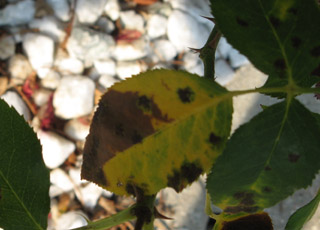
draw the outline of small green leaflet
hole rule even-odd
[[[297,210],[289,219],[289,220],[285,228],[287,230],[301,230],[304,225],[304,224],[308,222],[314,214],[318,207],[320,200],[320,191],[319,189],[318,193],[315,198],[306,205]]]
[[[12,230],[21,229],[25,230],[46,229],[47,225],[47,218],[50,206],[50,199],[48,194],[49,190],[49,171],[45,166],[42,158],[40,142],[30,126],[26,122],[23,117],[18,114],[15,109],[11,108],[1,99],[0,100],[0,183],[0,227],[6,230]]]

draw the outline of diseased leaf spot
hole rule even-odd
[[[140,134],[139,134],[135,129],[131,139],[134,144],[141,143],[143,139],[142,135]]]
[[[253,199],[254,195],[253,193],[241,192],[236,192],[233,196],[235,199],[239,200],[241,205],[247,206],[251,206],[255,204],[254,200]]]
[[[294,153],[290,153],[288,156],[289,161],[293,163],[295,163],[299,160],[300,156],[300,155]]]
[[[273,16],[270,16],[269,19],[274,28],[277,28],[280,24],[280,20],[277,18]]]
[[[320,46],[316,46],[318,47],[314,47],[311,51],[311,55],[315,57],[319,57],[320,55]]]
[[[311,73],[312,76],[320,76],[320,63]]]
[[[175,170],[173,173],[173,175],[168,175],[168,178],[167,176],[168,184],[167,182],[168,187],[171,187],[176,190],[175,191],[179,192],[182,188],[180,188],[181,181],[181,177],[178,171]]]
[[[189,183],[193,182],[194,181],[203,173],[203,169],[200,167],[199,167],[194,163],[186,163],[182,165],[181,170],[181,174],[182,178],[186,178]]]
[[[271,171],[271,167],[269,166],[267,166],[263,169],[265,169],[265,171]]]
[[[177,92],[180,99],[183,103],[191,103],[193,100],[194,102],[195,94],[191,88],[189,87],[188,87],[181,89],[180,87],[177,91]]]
[[[291,8],[287,11],[290,13],[294,15],[297,15],[298,14],[298,10],[295,8]]]
[[[284,70],[286,68],[286,64],[284,59],[277,59],[274,63],[274,67],[280,70]]]
[[[0,186],[0,201],[2,198],[2,191]]]
[[[263,189],[263,191],[267,193],[271,193],[272,191],[273,190],[269,187],[265,186]]]
[[[144,96],[140,96],[137,101],[137,104],[139,108],[146,112],[147,112],[151,111],[151,107],[152,103],[150,99],[147,96],[143,95]]]
[[[209,136],[209,142],[214,145],[219,145],[217,144],[221,143],[222,139],[221,137],[217,136],[212,132],[211,132]]]
[[[299,48],[302,42],[302,40],[298,37],[293,37],[291,38],[292,46],[295,48]]]
[[[222,226],[222,230],[258,230],[256,229],[263,230],[273,230],[272,220],[271,219],[267,213],[261,213],[257,214],[253,214],[248,216],[241,217],[232,221],[227,221],[223,222]]]
[[[241,205],[237,206],[233,206],[227,207],[224,209],[224,212],[228,213],[233,214],[241,212],[254,213],[258,211],[259,209],[259,207],[257,206],[248,206]]]
[[[124,135],[124,129],[122,124],[120,123],[119,123],[115,125],[115,133],[116,135],[121,136],[123,137]]]
[[[236,21],[240,26],[247,27],[249,26],[248,22],[242,19],[237,16],[236,19]]]
[[[131,194],[137,197],[143,197],[144,193],[144,190],[141,188],[137,186],[130,182],[129,181],[126,185],[126,188],[125,189],[128,194]]]

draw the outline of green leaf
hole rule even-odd
[[[320,200],[320,191],[319,189],[318,193],[315,198],[306,205],[303,207],[299,209],[290,217],[288,222],[285,228],[287,230],[298,230],[302,229],[303,225],[309,221],[314,214],[318,207]]]
[[[14,109],[9,107],[4,101],[0,99],[0,181],[0,227],[6,229],[46,229],[47,225],[47,218],[50,206],[50,201],[48,193],[49,189],[49,172],[45,166],[42,158],[40,142],[30,126],[26,122]]]
[[[84,159],[82,169],[82,178],[92,181],[109,190],[121,195],[136,194],[141,191],[146,195],[156,194],[160,189],[169,186],[180,192],[188,184],[197,179],[200,174],[208,171],[217,157],[221,153],[230,134],[232,111],[232,100],[230,96],[225,96],[228,92],[211,79],[201,77],[181,71],[155,70],[143,73],[111,87],[102,98],[93,119],[84,150]]]
[[[315,81],[309,82],[304,79],[318,71],[320,64],[320,31],[316,25],[320,25],[320,15],[318,2],[314,0],[211,0],[212,12],[220,29],[230,43],[243,54],[247,56],[256,67],[265,73],[269,75],[268,86],[281,86],[285,85],[289,82],[294,81],[297,85],[304,86],[308,83],[309,88]]]
[[[228,142],[225,151],[217,160],[208,177],[207,186],[209,192],[213,203],[224,210],[223,214],[226,218],[230,218],[234,215],[254,213],[271,206],[290,195],[297,189],[307,187],[311,182],[320,167],[320,126],[313,113],[306,109],[301,103],[294,99],[284,101],[266,108],[249,122],[240,127],[234,134]]]

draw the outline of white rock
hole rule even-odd
[[[61,215],[57,221],[54,229],[69,229],[78,228],[87,225],[87,220],[83,217],[86,216],[83,212],[77,211],[71,211]]]
[[[138,14],[135,13],[135,11],[131,10],[127,11],[124,11],[120,12],[120,19],[125,29],[128,29],[137,30],[143,33],[144,31],[144,20],[142,16]]]
[[[11,36],[3,36],[1,37],[0,38],[0,59],[4,60],[14,55],[15,53],[15,42],[13,37]]]
[[[29,33],[24,37],[23,42],[23,47],[27,55],[32,66],[37,72],[40,70],[44,70],[51,67],[53,63],[54,45],[54,41],[50,38],[46,36],[38,34],[30,33]],[[42,73],[40,77],[46,74]]]
[[[31,66],[28,60],[25,56],[20,54],[15,54],[17,55],[12,56],[9,61],[9,72],[11,77],[25,80],[32,72],[33,71]]]
[[[150,53],[150,49],[148,40],[144,37],[142,35],[142,37],[136,40],[131,43],[118,43],[115,48],[113,52],[113,56],[116,60],[121,61],[129,61],[133,60],[140,59],[146,56]]]
[[[229,52],[229,55],[230,63],[233,68],[238,68],[243,65],[248,64],[249,64],[249,61],[244,55],[240,54],[241,53],[237,50],[233,49]]]
[[[231,45],[229,44],[225,38],[226,37],[221,37],[221,38],[217,46],[217,51],[220,55],[222,58],[227,59],[229,55],[229,52],[233,49]]]
[[[96,23],[96,24],[99,28],[99,29],[108,34],[109,34],[113,31],[115,30],[115,26],[113,22],[107,18],[105,17],[100,17]]]
[[[55,16],[61,20],[64,21],[68,21],[71,17],[70,11],[70,7],[68,1],[69,0],[46,0],[49,5],[53,8]]]
[[[86,115],[91,113],[93,109],[95,84],[92,80],[86,77],[80,76],[64,76],[61,80],[59,85],[54,95],[53,101],[53,105],[55,109],[55,114],[60,117],[64,119],[69,119],[78,117]]]
[[[178,53],[174,45],[169,41],[165,39],[161,39],[154,42],[154,50],[155,54],[159,57],[160,60],[165,61],[169,61],[173,60]]]
[[[74,183],[77,185],[81,185],[82,184],[87,182],[85,180],[81,180],[81,169],[79,168],[71,168],[69,171],[69,175]]]
[[[148,36],[152,39],[165,35],[167,30],[167,18],[163,16],[158,14],[153,14],[149,19],[147,23],[147,30]]]
[[[92,209],[95,207],[98,200],[102,194],[103,190],[102,188],[92,183],[89,183],[88,185],[83,188],[80,188],[84,205],[87,208]]]
[[[51,169],[58,167],[64,162],[75,149],[76,147],[74,143],[62,137],[55,133],[51,132],[45,132],[41,130],[39,130],[37,134],[40,141],[42,145],[42,152],[44,161],[47,167]]]
[[[80,22],[86,24],[91,24],[95,23],[104,10],[107,0],[90,0],[92,1],[84,0],[78,0],[76,6],[76,14]]]
[[[38,107],[40,107],[48,102],[52,93],[50,90],[47,90],[43,88],[38,89],[40,90],[36,90],[32,96],[35,103]]]
[[[51,89],[56,89],[60,83],[61,77],[59,73],[53,70],[52,70],[42,79],[41,80],[41,85],[46,88]]]
[[[108,88],[115,84],[115,83],[119,81],[120,80],[118,80],[112,76],[110,75],[101,75],[98,81],[100,85],[107,89]]]
[[[104,11],[104,12],[111,20],[116,21],[120,16],[120,6],[118,0],[108,0],[108,1],[105,6]]]
[[[109,58],[114,47],[115,43],[112,37],[109,35],[97,32],[90,29],[78,27],[74,27],[72,31],[71,35],[68,40],[67,49],[70,55],[86,62],[92,62],[99,59],[105,59]]]
[[[89,125],[82,122],[78,119],[73,119],[69,121],[68,121],[64,127],[64,132],[71,138],[75,140],[78,140],[83,141],[89,133],[90,126]]]
[[[187,13],[183,12],[179,10],[174,10],[170,16],[168,20],[167,31],[168,37],[172,44],[177,48],[178,52],[185,51],[189,48],[202,48],[205,43],[209,35],[210,31],[205,25],[197,21],[196,18]]]
[[[23,1],[18,2],[15,4],[10,4],[8,5],[4,8],[0,10],[0,26],[6,25],[13,26],[18,25],[25,24],[32,20],[34,16],[35,12],[35,2],[31,0],[25,0]]]
[[[63,189],[62,189],[59,187],[55,185],[50,185],[49,190],[49,194],[50,198],[53,198],[58,196],[64,193]]]
[[[202,63],[201,58],[200,60],[199,55],[200,54],[196,53],[190,51],[186,53],[185,52],[185,56],[184,54],[182,61],[183,61],[183,67],[186,69],[190,69]]]
[[[39,19],[35,19],[29,23],[29,27],[34,29],[38,29],[43,34],[47,35],[52,38],[55,42],[62,42],[64,39],[66,34],[62,27],[61,23],[54,17],[50,16],[46,16]]]
[[[191,73],[194,74],[198,74],[196,75],[203,76],[204,74],[204,67],[202,63],[199,64],[193,67],[191,67],[187,69],[186,70]]]
[[[23,116],[26,121],[32,120],[31,119],[31,114],[26,104],[25,103],[17,93],[12,91],[7,91],[5,94],[1,95],[1,98],[6,101],[7,104],[15,108],[15,109],[19,114]]]
[[[107,59],[103,60],[98,60],[94,61],[94,66],[97,71],[100,75],[109,75],[114,76],[116,73],[116,66],[115,62],[111,59]]]
[[[74,187],[74,186],[70,178],[67,173],[63,170],[59,168],[56,168],[50,172],[50,182],[54,185],[60,188],[65,192],[67,192],[73,189]]]
[[[147,66],[143,64],[138,62],[139,61],[135,61],[131,62],[118,62],[117,65],[117,74],[119,78],[124,79],[131,77],[133,75],[139,74],[141,72],[146,70],[147,68]]]
[[[55,65],[58,69],[61,74],[80,74],[82,73],[84,69],[84,65],[82,61],[76,58],[70,57],[68,58],[64,58],[58,59],[58,57],[55,61]]]
[[[225,60],[221,59],[219,59],[215,61],[215,70],[216,80],[219,84],[224,85],[231,81],[231,80],[234,76],[234,72],[232,68],[227,64]]]

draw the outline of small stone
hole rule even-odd
[[[242,65],[249,64],[249,61],[244,55],[240,54],[241,53],[237,50],[233,49],[229,52],[229,58],[231,66],[231,67],[236,68],[238,68],[242,66]]]
[[[80,185],[86,182],[85,180],[81,180],[81,169],[79,168],[71,168],[69,171],[69,175],[74,183],[77,185]]]
[[[107,59],[103,60],[98,60],[94,61],[94,66],[97,71],[100,75],[109,75],[114,76],[116,73],[116,66],[115,62],[111,59]]]
[[[51,6],[54,11],[55,16],[61,20],[64,21],[68,21],[71,17],[70,11],[70,7],[68,1],[69,0],[46,0],[49,5]]]
[[[15,53],[15,42],[12,36],[4,36],[0,37],[0,59],[4,60],[14,55]]]
[[[225,60],[221,59],[219,59],[215,61],[215,70],[216,80],[219,84],[224,85],[225,85],[229,82],[230,82],[234,75],[234,72],[232,68],[227,64]]]
[[[15,109],[19,114],[23,116],[26,121],[30,121],[31,119],[31,114],[29,109],[25,103],[21,98],[20,95],[15,92],[11,91],[7,91],[5,94],[1,95],[1,98],[6,101],[7,104],[15,108]]]
[[[105,59],[109,58],[112,51],[115,45],[115,43],[112,36],[103,33],[97,32],[87,28],[78,27],[74,27],[70,36],[67,43],[67,49],[69,53],[73,57],[78,58],[86,62],[91,62],[91,63],[95,60],[101,59]]]
[[[183,56],[183,60],[182,58],[184,65],[181,67],[191,73],[196,74],[200,75],[198,76],[203,76],[204,74],[204,67],[202,62],[200,58],[198,53],[188,52]]]
[[[84,66],[82,61],[76,58],[68,57],[70,58],[63,58],[59,59],[57,58],[55,62],[55,65],[61,74],[81,74],[84,70]]]
[[[102,194],[103,190],[102,188],[92,183],[89,183],[88,185],[83,188],[80,188],[82,196],[82,199],[86,208],[93,209],[96,205],[98,200]]]
[[[144,33],[144,20],[142,16],[136,13],[132,10],[128,10],[130,11],[124,11],[120,12],[120,18],[121,22],[123,25],[124,29],[138,30],[139,31],[143,33]]]
[[[71,138],[75,140],[84,141],[89,133],[90,126],[88,125],[90,124],[86,124],[79,119],[73,119],[69,121],[68,121],[65,126],[64,128],[64,132]]]
[[[50,172],[50,182],[54,185],[62,189],[63,192],[67,192],[73,189],[74,187],[74,186],[67,173],[63,170],[59,168],[56,168]]]
[[[32,72],[33,71],[31,66],[28,60],[24,55],[20,54],[15,54],[17,55],[12,56],[9,61],[9,72],[11,77],[14,78],[25,80]]]
[[[40,107],[48,102],[52,93],[50,90],[47,90],[43,88],[38,89],[40,90],[36,90],[32,96],[35,103],[38,107]]]
[[[62,27],[61,23],[54,17],[50,16],[46,16],[39,19],[35,19],[29,23],[29,27],[35,29],[37,29],[44,34],[50,37],[56,42],[62,42],[64,39],[66,34]]]
[[[63,189],[62,189],[59,187],[54,185],[50,185],[49,190],[49,194],[50,198],[53,198],[58,196],[64,193]]]
[[[82,227],[87,225],[87,222],[85,218],[84,217],[86,216],[83,212],[79,211],[71,211],[61,215],[57,221],[55,226],[54,229],[70,229]]]
[[[107,18],[105,17],[100,17],[96,23],[96,25],[100,28],[98,29],[108,34],[112,33],[115,29],[115,26],[113,22]]]
[[[8,25],[11,26],[26,24],[32,20],[34,16],[35,12],[35,2],[31,0],[23,0],[25,1],[21,1],[14,4],[9,4],[4,8],[0,10],[0,26]]]
[[[176,57],[178,53],[174,45],[169,41],[165,39],[161,39],[154,42],[154,51],[161,61],[171,61]]]
[[[118,0],[108,0],[108,1],[105,6],[104,11],[104,12],[111,20],[116,21],[120,16],[120,6]]]
[[[119,78],[124,79],[131,77],[133,76],[131,75],[136,75],[143,71],[147,70],[147,66],[137,61],[132,61],[134,62],[118,62],[117,65],[117,74]]]
[[[226,37],[221,37],[219,42],[217,46],[217,51],[220,55],[222,58],[227,59],[229,55],[229,52],[233,49],[231,45],[229,44],[225,38]]]
[[[69,156],[74,151],[76,147],[74,143],[62,137],[55,133],[51,132],[45,132],[41,130],[39,130],[37,134],[40,141],[42,145],[42,152],[44,161],[47,167],[51,169],[59,167]]]
[[[64,76],[61,80],[59,85],[54,95],[53,101],[53,105],[55,109],[55,114],[60,117],[64,119],[70,119],[90,114],[93,109],[95,84],[92,80],[86,77],[80,76]]]
[[[152,39],[166,35],[167,27],[167,18],[161,15],[155,14],[149,18],[149,19],[147,23],[147,30],[148,36]]]
[[[112,76],[110,75],[101,75],[98,81],[100,85],[107,89],[108,88],[109,88],[117,82],[120,80],[118,80]]]
[[[46,36],[38,34],[33,33],[29,33],[24,37],[23,42],[23,47],[27,55],[32,66],[37,72],[42,70],[46,70],[48,72],[53,63],[54,45],[54,41],[50,38]],[[43,73],[38,77],[44,76],[47,74]]]
[[[61,77],[59,73],[55,71],[51,70],[42,80],[41,78],[41,85],[46,88],[51,89],[56,89],[60,83]]]
[[[196,18],[187,13],[183,12],[179,10],[174,10],[170,16],[168,20],[167,31],[168,37],[169,39],[179,52],[185,51],[189,48],[202,48],[205,43],[209,35],[210,31],[206,25],[201,23],[196,20]]]
[[[144,37],[142,37],[130,43],[118,43],[115,48],[113,52],[113,56],[116,60],[121,61],[129,61],[133,60],[140,59],[146,56],[150,53],[149,43],[147,39]]]
[[[92,1],[84,0],[78,0],[76,6],[76,13],[79,21],[84,24],[91,24],[95,23],[102,13],[106,4],[107,0],[90,0]]]

